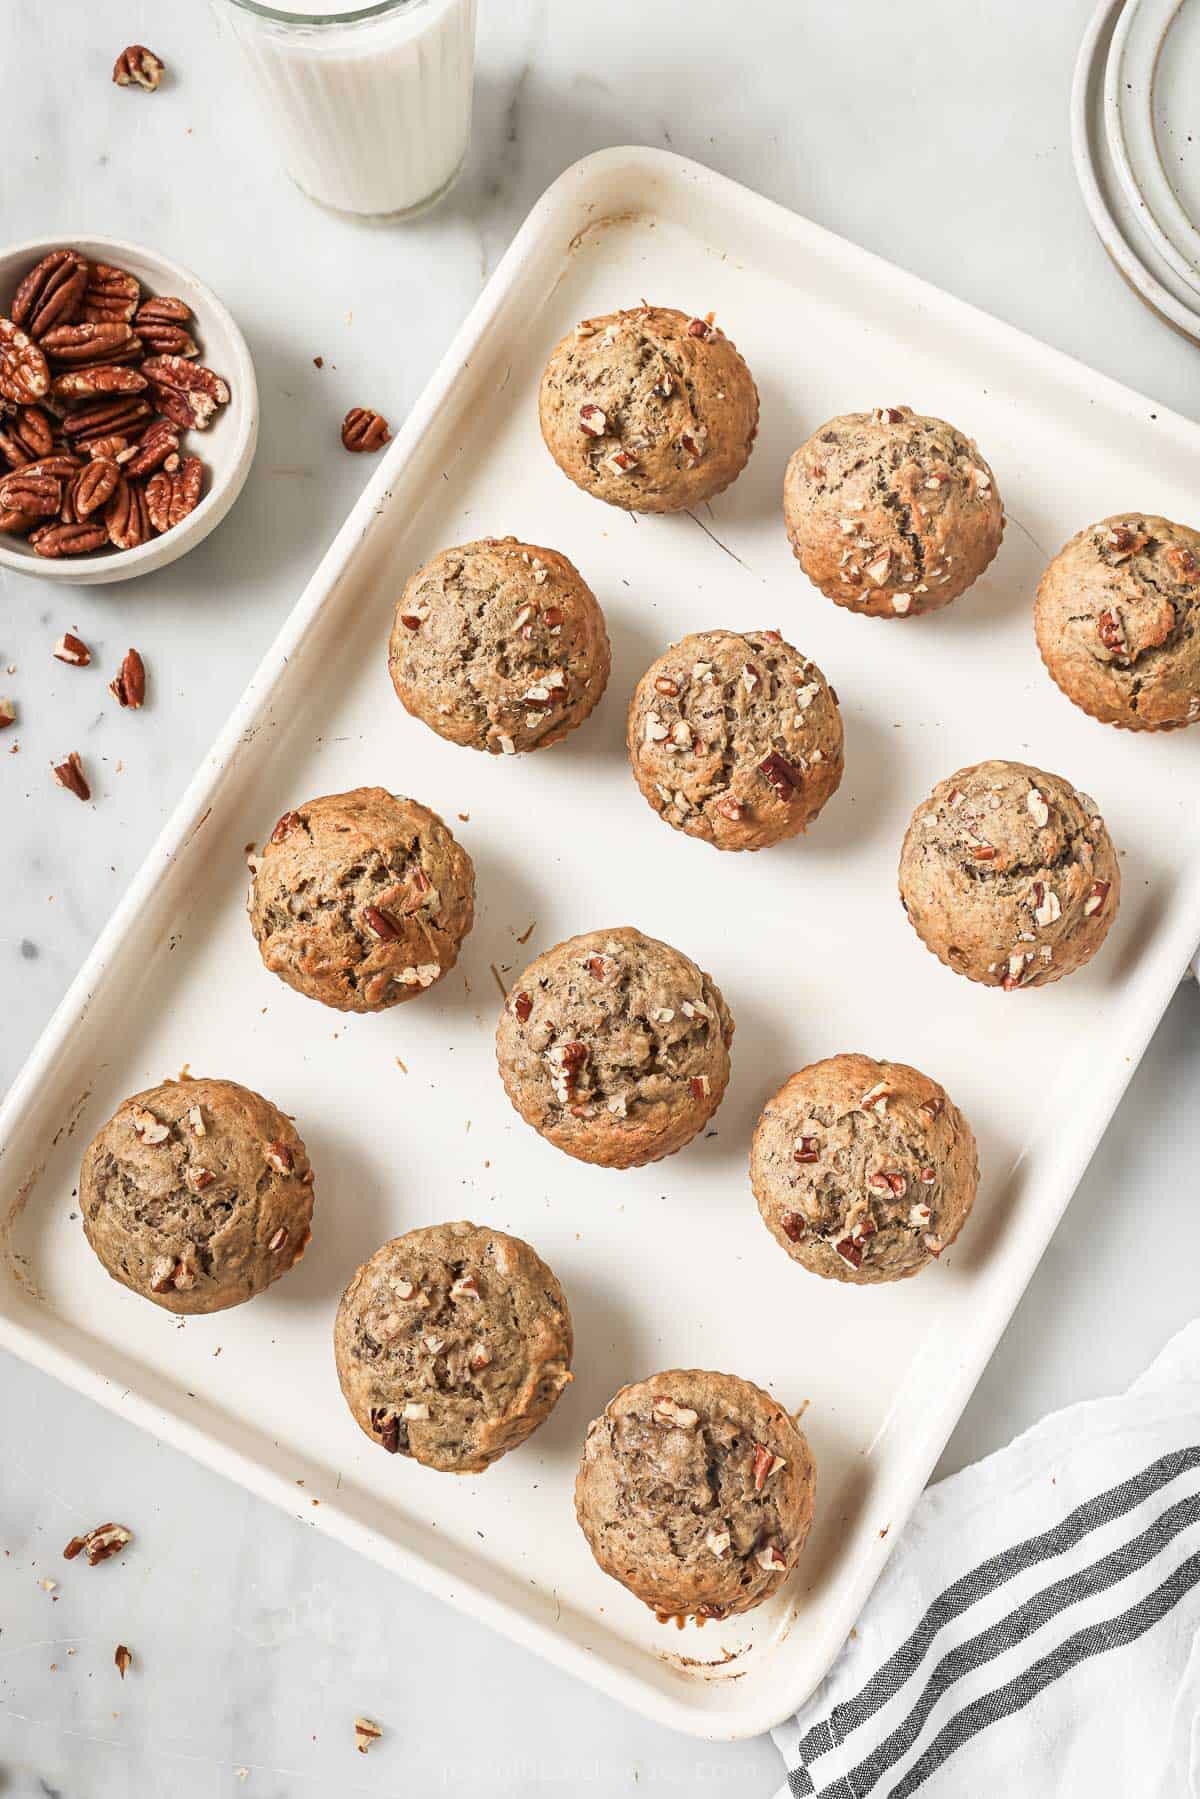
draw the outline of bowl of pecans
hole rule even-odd
[[[253,365],[242,333],[221,301],[190,272],[159,254],[113,238],[33,240],[0,252],[0,567],[80,585],[125,580],[165,566],[206,537],[231,508],[246,480],[257,441],[258,403]]]

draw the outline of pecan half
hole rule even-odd
[[[38,554],[48,559],[56,559],[63,556],[85,554],[102,547],[108,540],[107,530],[102,522],[91,520],[74,524],[56,523],[44,525],[32,534],[30,540]]]
[[[118,673],[110,685],[110,690],[122,708],[139,709],[144,704],[145,690],[145,670],[143,660],[136,648],[130,648],[126,653]]]
[[[148,298],[138,309],[133,322],[137,331],[152,352],[194,358],[199,354],[198,347],[186,328],[192,317],[191,310],[185,302],[171,295]]]
[[[78,753],[73,751],[64,762],[53,766],[52,771],[56,783],[86,803],[91,797],[91,791]]]
[[[33,517],[13,509],[0,509],[0,535],[9,535],[20,536],[30,532],[37,521]]]
[[[130,324],[115,320],[85,320],[78,323],[57,326],[43,335],[41,344],[46,356],[56,363],[70,366],[107,360],[112,352],[130,350],[138,341]]]
[[[160,355],[147,359],[143,365],[143,373],[156,390],[159,409],[173,422],[184,428],[206,429],[219,405],[227,404],[231,392],[224,379],[205,366],[177,355]]]
[[[154,419],[145,429],[124,466],[128,475],[134,477],[145,476],[164,466],[172,456],[177,456],[180,448],[179,430],[168,419]]]
[[[64,421],[64,433],[73,449],[86,449],[93,443],[114,433],[127,433],[151,417],[152,408],[149,400],[138,395],[128,395],[96,401],[83,407]]]
[[[100,363],[70,370],[54,378],[51,389],[52,398],[65,402],[91,399],[99,395],[142,393],[149,385],[145,377],[136,369],[126,365],[106,363]]]
[[[142,45],[133,44],[127,47],[120,53],[114,64],[112,79],[115,84],[122,86],[136,85],[147,91],[155,91],[159,86],[164,70],[164,63],[154,52]]]
[[[127,479],[122,473],[112,496],[106,506],[104,517],[108,540],[118,550],[133,549],[145,543],[153,535],[147,507],[145,491],[141,484]]]
[[[50,455],[54,449],[55,434],[49,416],[37,406],[21,406],[0,438],[0,448],[14,466]]]
[[[169,323],[185,325],[191,321],[192,311],[187,303],[175,296],[151,296],[137,310],[136,321],[139,327],[144,323]]]
[[[54,517],[58,512],[62,498],[62,482],[51,476],[21,469],[13,472],[0,481],[0,509],[15,510],[34,517]]]
[[[77,523],[81,522],[107,504],[118,484],[120,477],[120,467],[114,459],[101,456],[90,461],[74,479],[71,491],[71,500]]]
[[[201,496],[204,467],[197,457],[187,456],[175,472],[160,470],[151,476],[146,487],[146,500],[150,518],[156,532],[162,533],[180,524],[195,508]]]
[[[37,338],[55,325],[73,322],[78,316],[88,278],[89,266],[85,258],[73,249],[63,248],[48,253],[23,279],[18,286],[12,304],[12,320]]]
[[[130,324],[138,308],[141,290],[137,278],[128,271],[100,262],[93,265],[83,297],[81,319],[91,322],[114,322]]]
[[[27,405],[44,397],[49,389],[50,379],[46,357],[41,348],[10,319],[0,316],[0,396],[18,405]]]
[[[355,406],[346,413],[341,429],[342,443],[347,450],[356,453],[374,453],[391,439],[387,420],[375,410]]]

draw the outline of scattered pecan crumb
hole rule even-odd
[[[312,358],[314,367],[318,369],[322,369],[324,365],[324,360],[322,356],[318,355]]]
[[[382,1730],[375,1722],[359,1716],[354,1722],[355,1738],[355,1745],[358,1752],[365,1755],[373,1744],[381,1738]]]
[[[114,1663],[123,1681],[127,1671],[132,1663],[132,1654],[128,1647],[122,1643],[117,1644],[114,1655]]]

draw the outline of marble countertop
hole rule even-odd
[[[0,925],[0,1089],[12,1079],[363,482],[364,465],[341,452],[336,427],[349,404],[371,404],[399,423],[532,202],[563,168],[588,151],[625,141],[665,145],[716,167],[1192,416],[1200,417],[1200,360],[1126,291],[1091,234],[1071,173],[1066,113],[1071,67],[1093,0],[1011,0],[999,30],[983,6],[931,0],[915,14],[886,0],[826,9],[773,0],[726,5],[606,0],[603,17],[537,0],[482,1],[475,137],[464,181],[435,214],[403,229],[350,222],[318,211],[290,186],[211,13],[191,0],[128,0],[118,11],[62,0],[12,11],[3,60],[5,238],[106,233],[154,244],[195,268],[229,304],[246,331],[259,375],[264,419],[258,457],[242,500],[214,537],[176,566],[131,586],[71,590],[0,574],[0,667],[21,711],[19,754],[0,758],[6,882]],[[780,1785],[771,1744],[700,1745],[645,1723],[11,1359],[0,1358],[0,1793],[21,1796],[411,1795],[484,1788],[493,1795],[713,1792],[761,1799]],[[1196,1307],[1190,1258],[1147,1258],[1146,1244],[1186,1242],[1200,1148],[1200,990],[1181,989],[942,1462],[943,1473],[997,1446],[1048,1409],[1125,1384]],[[73,627],[107,664],[136,642],[155,667],[154,701],[139,718],[114,712],[47,653],[54,637]],[[61,1544],[81,1526],[131,1513],[138,1552],[97,1571],[60,1561]],[[155,97],[114,89],[108,75],[117,49],[139,39],[165,57],[171,77]],[[85,810],[49,785],[48,762],[73,746],[87,751],[104,803]],[[379,1718],[386,1738],[365,1760],[352,1752],[353,1715]],[[111,1659],[118,1640],[134,1648],[134,1666],[122,1684]]]

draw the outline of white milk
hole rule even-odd
[[[221,13],[238,37],[280,141],[284,163],[292,177],[312,199],[350,214],[401,215],[422,209],[449,190],[465,158],[470,133],[476,0],[399,0],[369,9],[371,17],[353,17],[367,9],[335,1],[295,0],[285,11],[253,11],[238,0],[222,0]]]

